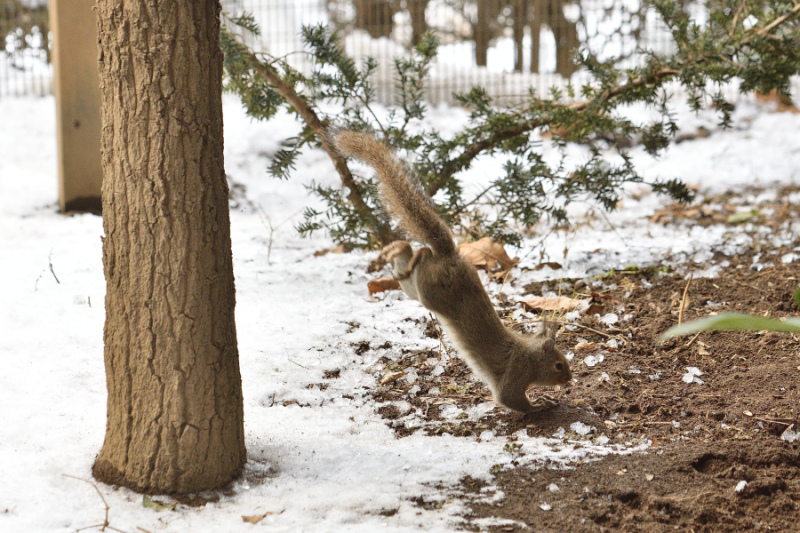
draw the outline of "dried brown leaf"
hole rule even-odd
[[[544,310],[549,311],[573,309],[581,304],[583,300],[575,299],[563,296],[556,297],[532,297],[522,301],[523,306],[531,310]]]
[[[488,271],[507,271],[514,267],[518,262],[518,260],[510,258],[500,244],[496,243],[489,237],[485,237],[475,242],[459,244],[459,253],[477,268],[482,268]]]
[[[368,290],[370,296],[377,293],[386,291],[395,290],[399,290],[401,289],[400,285],[398,281],[392,278],[387,277],[385,278],[380,278],[368,281]]]
[[[242,515],[242,517],[243,521],[247,523],[256,524],[258,523],[271,513],[264,513],[266,514],[256,515]]]
[[[580,341],[582,342],[579,342],[573,347],[574,351],[582,351],[591,350],[595,348],[596,347],[596,343],[592,342]]]
[[[560,263],[554,262],[542,262],[532,269],[536,271],[540,270],[546,267],[556,270],[562,269],[563,267]]]
[[[605,309],[603,305],[598,303],[591,303],[588,308],[583,311],[583,314],[590,316],[597,314],[605,314]]]
[[[334,247],[321,250],[315,252],[314,255],[316,257],[325,255],[329,253],[339,254],[343,253],[347,253],[349,250],[347,246],[343,243]]]

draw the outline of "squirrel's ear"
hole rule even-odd
[[[548,351],[553,350],[555,346],[555,341],[551,338],[549,337],[544,341],[543,346],[544,350]]]

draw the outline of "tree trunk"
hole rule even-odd
[[[524,28],[527,22],[527,4],[528,0],[513,0],[513,19],[512,23],[513,27],[514,55],[515,55],[514,68],[515,72],[523,72],[523,61],[524,57],[523,50]]]
[[[476,47],[476,62],[477,66],[486,66],[488,59],[488,50],[491,36],[490,31],[491,6],[489,0],[477,0],[477,19],[474,28],[474,36]]]
[[[429,0],[408,0],[408,7],[411,20],[412,30],[412,45],[416,47],[423,35],[429,30],[425,18],[425,14]]]
[[[551,20],[550,24],[553,32],[556,43],[556,71],[565,78],[569,78],[577,69],[573,59],[574,52],[580,43],[578,37],[577,29],[575,24],[566,19],[563,9],[566,0],[551,0]]]
[[[540,69],[540,49],[541,33],[546,11],[544,3],[550,0],[533,0],[533,14],[532,21],[530,25],[531,31],[531,59],[530,72],[534,73],[538,73]]]
[[[389,37],[393,29],[393,17],[396,11],[391,0],[355,0],[356,20],[356,27],[367,31],[372,38]]]
[[[100,0],[97,5],[100,52],[99,60],[103,124],[102,138],[104,247],[103,258],[107,286],[104,340],[108,396],[106,437],[92,472],[98,480],[146,492],[186,493],[221,487],[239,474],[245,461],[242,397],[234,319],[234,295],[227,186],[223,164],[221,92],[222,55],[219,46],[219,1],[213,0],[186,2],[143,0]]]

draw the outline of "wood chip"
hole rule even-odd
[[[388,373],[381,378],[380,384],[388,384],[392,383],[396,381],[406,374],[402,371],[392,372]]]

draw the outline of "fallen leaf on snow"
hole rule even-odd
[[[563,268],[563,267],[560,263],[554,262],[543,262],[534,267],[533,270],[536,271],[540,270],[546,267],[547,267],[553,270],[558,270]]]
[[[396,381],[406,374],[402,371],[392,372],[388,373],[381,378],[380,384],[387,384],[392,383]]]
[[[749,221],[759,214],[758,210],[753,209],[749,211],[736,213],[730,215],[727,219],[727,224],[741,224]]]
[[[780,112],[800,113],[800,111],[793,103],[791,97],[780,93],[775,89],[774,89],[768,93],[755,92],[756,98],[759,102],[775,103],[776,105],[775,111]]]
[[[377,293],[392,290],[400,290],[401,288],[399,282],[393,278],[390,278],[381,278],[370,280],[368,283],[368,290],[370,296]]]
[[[593,342],[581,341],[575,345],[573,349],[576,351],[582,351],[587,350],[594,349],[596,345],[597,344]]]
[[[151,500],[146,494],[143,498],[143,507],[156,509],[157,511],[168,510],[172,511],[176,508],[177,502],[173,502],[172,504],[166,504],[157,500]]]
[[[504,249],[500,244],[496,243],[489,237],[485,237],[475,242],[465,243],[458,246],[460,255],[466,259],[477,268],[482,268],[490,272],[499,271],[505,272],[514,267],[518,262],[518,260],[512,259],[507,255]]]
[[[244,522],[253,524],[257,524],[267,516],[274,513],[269,512],[259,515],[241,515]]]
[[[559,296],[557,297],[532,297],[522,301],[523,306],[531,310],[542,310],[551,311],[572,309],[579,306],[584,301],[563,296]]]
[[[339,254],[343,253],[347,253],[349,251],[347,246],[343,243],[331,248],[319,250],[314,253],[314,256],[317,257],[325,255],[329,253]]]

